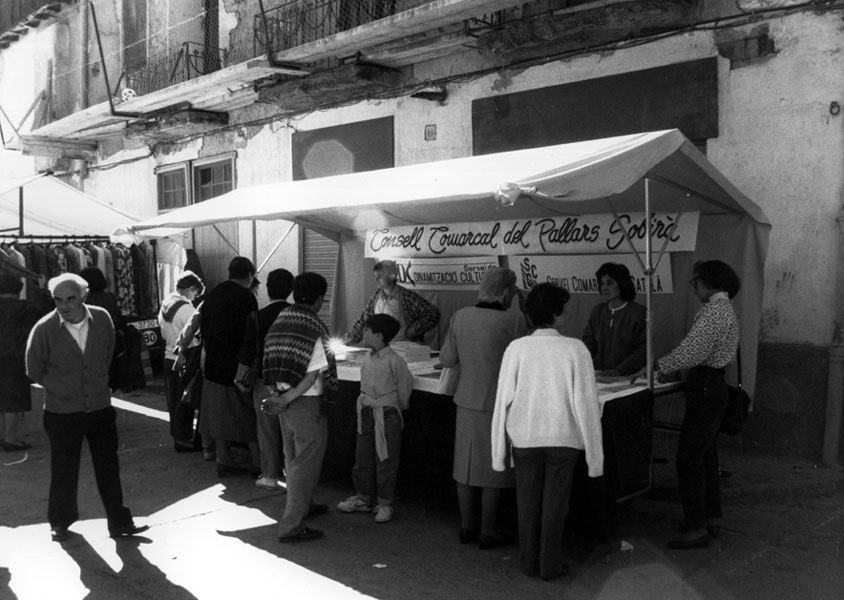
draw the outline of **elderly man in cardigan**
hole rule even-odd
[[[323,531],[306,527],[303,522],[309,517],[327,512],[327,505],[314,503],[313,496],[319,477],[328,440],[327,419],[323,409],[326,398],[336,393],[338,389],[335,359],[328,345],[329,337],[328,330],[318,316],[327,288],[327,282],[320,274],[304,273],[294,278],[293,295],[295,304],[281,311],[266,335],[263,362],[263,381],[272,394],[261,405],[263,412],[279,415],[283,441],[287,482],[287,496],[284,511],[279,523],[278,540],[285,543],[314,540],[323,536]]]
[[[393,338],[393,342],[407,340],[422,343],[427,332],[437,327],[440,319],[439,309],[416,293],[398,284],[398,269],[394,260],[384,260],[377,263],[373,270],[378,288],[368,302],[362,314],[345,335],[344,342],[352,345],[362,339],[366,321],[372,314],[388,314],[400,322],[401,328],[398,334]]]
[[[114,326],[108,312],[100,307],[84,305],[87,294],[87,282],[76,274],[68,273],[51,279],[48,283],[56,308],[37,323],[30,332],[26,353],[27,375],[45,389],[44,427],[51,447],[51,473],[48,514],[53,540],[60,542],[70,538],[69,526],[78,519],[77,492],[82,440],[87,439],[93,464],[97,486],[106,512],[110,537],[131,536],[147,530],[149,526],[136,526],[129,509],[124,506],[117,451],[118,441],[115,410],[111,404],[111,391],[108,385],[109,368],[115,344]]]

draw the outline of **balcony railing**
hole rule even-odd
[[[312,0],[308,1],[289,1],[268,10],[263,14],[255,15],[253,25],[253,56],[259,56],[269,51],[276,52],[297,47],[395,14],[425,4],[431,0]]]
[[[178,50],[172,53],[148,57],[144,63],[134,68],[129,68],[124,71],[124,85],[118,84],[118,88],[130,88],[137,94],[144,94],[175,85],[218,70],[226,65],[225,51],[216,47],[206,51],[205,46],[195,42],[188,41],[182,43]]]

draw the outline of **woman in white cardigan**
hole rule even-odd
[[[537,328],[533,335],[512,341],[504,355],[499,375],[492,425],[492,457],[494,470],[504,470],[511,444],[515,470],[519,529],[520,559],[524,572],[548,580],[569,572],[562,555],[562,539],[574,467],[581,451],[585,451],[589,477],[600,477],[603,473],[603,456],[600,411],[594,370],[590,353],[582,341],[563,336],[553,327],[570,296],[565,290],[551,283],[542,283],[532,289],[525,303],[527,315]]]

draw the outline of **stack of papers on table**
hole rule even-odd
[[[391,342],[390,345],[394,351],[398,354],[409,364],[423,362],[429,362],[431,357],[431,347],[405,341]]]

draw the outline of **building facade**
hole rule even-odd
[[[61,172],[91,195],[142,217],[212,198],[237,187],[424,162],[645,131],[679,127],[738,188],[763,207],[773,225],[767,261],[754,414],[743,443],[779,454],[821,457],[827,406],[830,345],[840,342],[843,296],[841,213],[844,184],[844,2],[803,2],[784,0],[541,0],[530,2],[466,0],[263,0],[81,0],[50,4],[59,10],[30,26],[27,35],[39,39],[33,50],[34,89],[19,92],[38,100],[31,127],[19,142],[23,152],[38,157],[38,166]],[[197,250],[211,285],[224,278],[224,266],[235,252],[263,260],[290,225],[276,222],[241,222],[194,230],[183,241]],[[330,270],[334,260],[330,241],[297,227],[265,266]],[[31,12],[6,19],[0,60],[22,42],[10,34],[46,3],[36,2]]]

